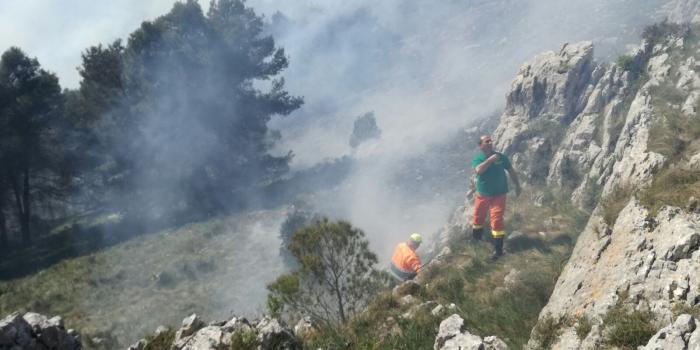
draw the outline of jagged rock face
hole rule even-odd
[[[694,306],[700,301],[700,215],[696,213],[686,213],[677,208],[665,207],[653,220],[647,219],[648,213],[634,198],[620,213],[612,229],[608,229],[599,216],[593,216],[580,236],[569,262],[560,276],[549,302],[542,311],[541,315],[547,314],[557,317],[585,315],[598,324],[610,309],[619,302],[641,311],[652,311],[664,325],[672,321],[673,309],[679,305]],[[626,299],[620,301],[620,295],[625,295]]]
[[[77,350],[82,348],[79,337],[73,330],[65,330],[62,318],[57,316],[49,319],[48,317],[35,313],[30,312],[21,316],[17,313],[8,316],[0,321],[0,349],[52,350]]]
[[[662,14],[666,17],[668,21],[676,23],[691,22],[695,23],[700,22],[700,1],[696,0],[674,0],[665,5],[663,9]]]
[[[437,336],[434,345],[434,350],[507,350],[508,346],[501,340],[494,336],[482,338],[469,332],[463,319],[458,314],[454,314],[441,322]]]
[[[566,128],[586,106],[588,98],[596,84],[605,74],[603,69],[594,65],[593,58],[593,46],[589,41],[564,46],[558,53],[550,52],[535,57],[533,61],[522,66],[507,95],[507,104],[499,125],[494,133],[496,148],[511,156],[517,169],[525,175],[525,179],[531,181],[544,178],[547,174],[547,168],[541,165],[550,163],[560,138]],[[622,83],[612,84],[606,83],[614,88]]]
[[[683,314],[678,317],[674,323],[658,331],[649,341],[644,347],[640,347],[639,350],[659,350],[668,349],[689,350],[700,349],[700,330],[697,326],[697,320],[689,314]]]
[[[631,72],[611,64],[598,64],[593,61],[593,45],[589,42],[564,45],[558,53],[550,52],[538,56],[521,68],[507,96],[507,106],[494,133],[496,148],[511,156],[516,169],[522,173],[525,182],[571,191],[574,204],[584,206],[587,193],[601,187],[603,196],[607,196],[619,188],[636,187],[647,184],[655,171],[665,164],[667,158],[648,149],[649,132],[654,114],[651,90],[663,82],[670,81],[688,94],[683,110],[688,115],[695,115],[694,107],[700,92],[700,83],[694,59],[690,58],[679,67],[676,75],[670,76],[672,65],[666,52],[669,47],[683,47],[683,40],[671,40],[653,47],[645,43],[629,57],[631,67],[644,68],[649,79],[640,87]]]
[[[664,113],[664,108],[671,108],[690,118],[698,118],[697,104],[700,97],[700,66],[696,63],[697,44],[672,35],[660,41],[644,42],[627,57],[623,66],[596,63],[593,59],[593,46],[588,42],[564,45],[559,51],[542,54],[522,66],[507,95],[507,105],[494,134],[495,148],[509,155],[524,182],[571,195],[572,203],[581,207],[594,207],[597,194],[605,198],[622,189],[638,189],[650,184],[655,173],[670,161],[667,157],[651,148],[653,128]],[[601,320],[610,308],[621,302],[634,309],[651,311],[662,324],[671,324],[673,308],[679,305],[693,306],[700,303],[700,281],[694,280],[700,271],[700,224],[697,212],[670,208],[663,209],[652,221],[646,217],[650,214],[635,200],[631,200],[612,227],[603,224],[601,204],[579,238],[573,253],[558,281],[549,302],[540,315],[574,318],[585,315],[593,320],[593,328],[586,339],[578,339],[573,327],[565,326],[554,347],[564,349],[599,349],[606,332]],[[698,13],[700,1],[675,1],[675,8]],[[696,152],[677,166],[682,169],[698,169],[699,156]],[[664,101],[663,92],[671,86],[680,99],[672,104]],[[466,224],[456,214],[451,228],[467,228]]]
[[[181,328],[176,333],[170,348],[184,350],[215,350],[232,347],[232,337],[236,334],[242,335],[247,341],[255,343],[249,345],[261,350],[292,350],[301,349],[301,345],[293,333],[285,324],[274,318],[266,317],[258,321],[250,322],[244,318],[235,317],[227,321],[213,322],[207,325],[194,313],[183,320]],[[142,339],[128,348],[130,350],[144,350],[148,345],[148,340]],[[157,334],[163,330],[157,330]]]

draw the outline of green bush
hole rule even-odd
[[[143,350],[169,350],[174,340],[176,331],[172,329],[169,329],[156,335],[150,335],[146,337],[146,345]]]
[[[578,319],[577,326],[576,324],[575,330],[577,337],[581,340],[585,339],[588,335],[592,329],[592,323],[590,319],[585,315]]]
[[[626,71],[633,71],[637,69],[638,69],[635,65],[635,59],[633,56],[627,55],[623,55],[619,56],[616,62],[617,66]]]
[[[613,226],[620,212],[628,203],[632,195],[632,189],[625,187],[623,188],[619,188],[615,190],[609,195],[603,199],[602,206],[602,215],[605,223],[609,226]]]
[[[650,209],[652,215],[655,215],[662,206],[669,205],[679,207],[684,207],[687,203],[690,197],[694,196],[700,199],[700,171],[693,171],[674,168],[668,168],[663,170],[655,176],[650,186],[641,191],[639,196],[641,204]]]
[[[554,342],[561,333],[561,328],[563,324],[562,320],[554,317],[550,314],[546,314],[543,318],[539,320],[533,329],[532,334],[532,339],[535,343],[536,349],[550,349]]]
[[[609,311],[604,318],[603,325],[606,329],[606,334],[605,343],[609,345],[618,347],[624,349],[636,349],[638,346],[646,344],[651,337],[655,334],[657,326],[654,323],[654,318],[652,312],[635,310],[631,312],[627,310],[619,303]]]
[[[258,345],[257,337],[254,331],[250,330],[246,331],[238,331],[234,332],[231,336],[231,341],[230,350],[255,350]]]
[[[642,36],[651,46],[655,45],[665,40],[666,38],[673,37],[684,38],[688,33],[689,27],[685,24],[681,24],[671,23],[665,20],[663,22],[650,25],[643,29]]]

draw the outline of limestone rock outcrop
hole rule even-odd
[[[227,321],[220,321],[207,324],[194,314],[183,320],[181,328],[176,331],[171,339],[164,340],[171,343],[170,348],[181,350],[216,350],[224,348],[230,348],[235,341],[238,346],[245,346],[262,350],[292,350],[301,349],[301,345],[295,336],[294,332],[283,323],[277,319],[266,316],[259,320],[251,322],[244,318],[234,317]],[[142,350],[148,347],[149,340],[142,339],[128,348],[131,350]],[[150,341],[156,338],[165,330],[158,329]]]
[[[482,338],[469,332],[463,319],[458,314],[453,314],[441,322],[437,336],[434,345],[434,350],[507,350],[508,346],[500,339],[494,336],[490,336]]]
[[[62,318],[57,316],[50,318],[37,313],[28,312],[23,315],[16,313],[9,315],[0,321],[0,349],[52,350],[77,350],[82,348],[79,335],[72,329],[65,330]]]

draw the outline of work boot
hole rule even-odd
[[[483,227],[481,228],[472,228],[472,239],[476,241],[480,241],[482,239],[483,233]]]
[[[490,257],[491,261],[495,261],[499,259],[503,254],[503,237],[499,237],[497,238],[495,237],[491,239],[494,246],[494,251]]]

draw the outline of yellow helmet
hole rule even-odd
[[[417,243],[421,243],[422,241],[422,236],[418,233],[412,233],[410,236],[410,240]]]

